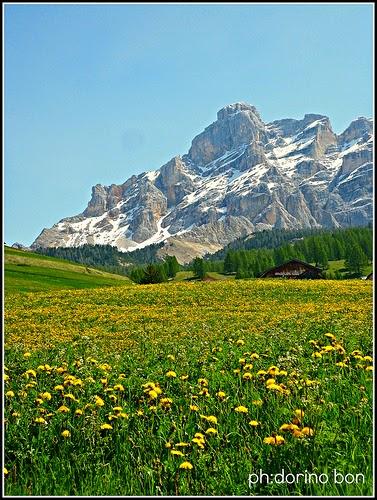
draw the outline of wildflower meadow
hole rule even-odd
[[[5,435],[4,478],[6,495],[372,495],[372,379],[373,375],[372,338],[372,283],[360,280],[331,281],[263,280],[253,279],[216,282],[185,282],[90,289],[10,294],[5,301],[4,431]]]

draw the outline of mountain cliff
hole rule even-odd
[[[302,120],[285,119],[264,123],[255,107],[245,103],[235,103],[225,107],[217,113],[217,120],[194,138],[187,154],[173,158],[159,169],[133,176],[120,185],[103,186],[98,184],[92,188],[92,197],[82,214],[62,219],[51,228],[45,228],[32,244],[32,248],[41,247],[76,246],[84,244],[109,244],[117,246],[121,250],[128,251],[161,241],[165,242],[161,254],[175,254],[182,263],[191,260],[194,256],[216,251],[234,239],[260,230],[274,228],[292,229],[306,227],[340,227],[364,225],[372,220],[373,120],[361,117],[352,122],[344,132],[338,135],[333,132],[329,118],[318,114],[306,114]]]

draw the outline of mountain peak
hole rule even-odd
[[[238,102],[231,104],[227,105],[219,110],[217,114],[217,119],[220,120],[224,119],[229,116],[237,113],[241,111],[243,111],[250,112],[254,114],[258,114],[256,108],[253,106],[247,103],[243,102]]]
[[[91,200],[83,213],[60,221],[51,228],[43,230],[31,247],[74,246],[86,244],[110,244],[124,250],[132,250],[166,240],[165,252],[177,252],[183,262],[209,251],[216,251],[231,240],[253,232],[274,227],[284,228],[363,225],[372,220],[373,124],[371,120],[360,118],[354,121],[341,136],[335,136],[328,117],[318,114],[306,114],[301,120],[285,119],[264,124],[254,106],[243,102],[237,102],[226,106],[218,112],[217,119],[193,139],[189,152],[181,157],[176,156],[157,170],[132,176],[121,185],[103,186],[99,184],[93,187]]]

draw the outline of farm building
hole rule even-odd
[[[323,278],[322,270],[317,267],[302,261],[295,259],[291,260],[273,268],[265,272],[260,276],[263,278],[267,278],[274,277],[278,278],[301,279],[316,279]]]

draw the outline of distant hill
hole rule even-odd
[[[66,289],[94,288],[98,287],[131,285],[132,282],[126,277],[105,272],[98,269],[70,262],[63,260],[5,246],[4,249],[4,285],[5,293],[32,292]]]

